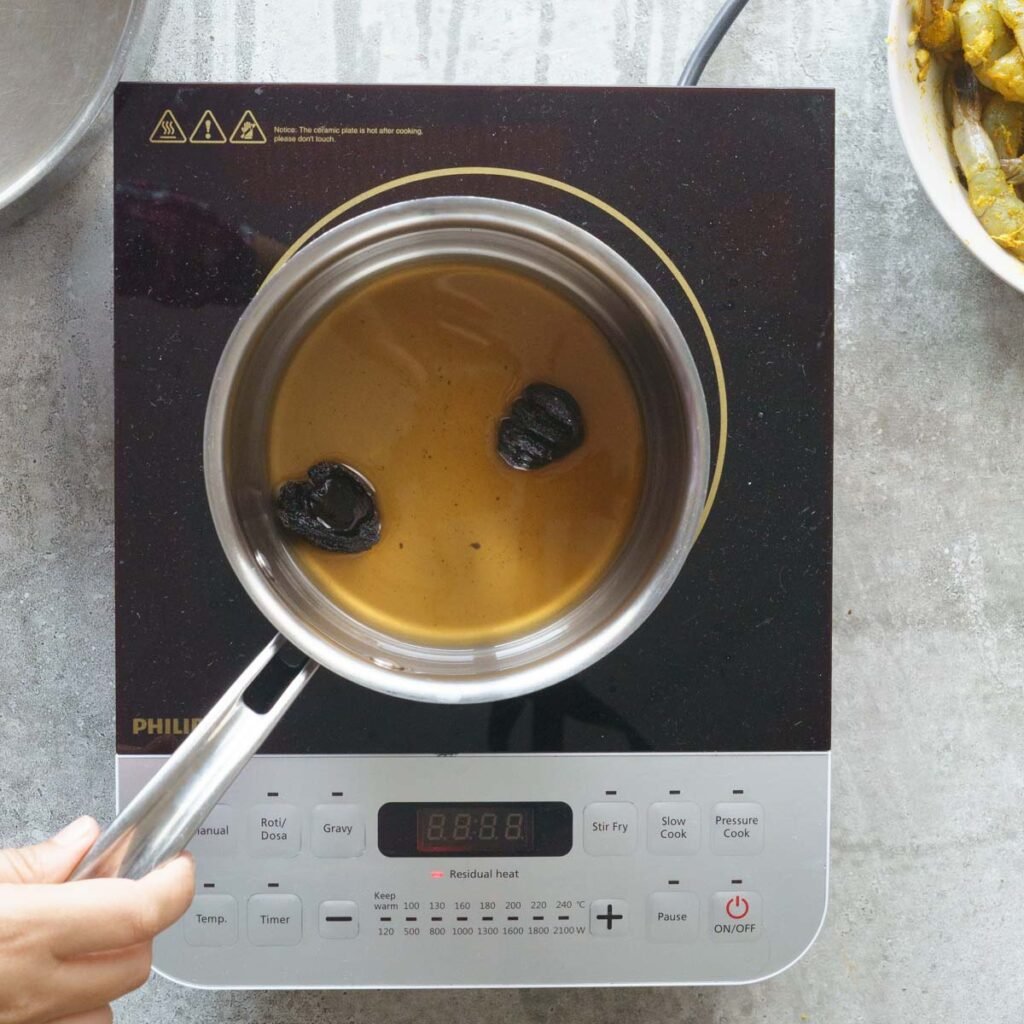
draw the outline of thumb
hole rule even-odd
[[[0,883],[32,884],[62,882],[66,880],[99,834],[99,826],[92,817],[84,816],[72,822],[54,836],[40,844],[18,848],[0,849]]]

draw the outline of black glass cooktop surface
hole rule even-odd
[[[242,309],[291,245],[349,217],[398,200],[438,194],[477,194],[528,203],[578,223],[629,259],[655,287],[682,327],[704,382],[712,428],[712,461],[721,461],[721,479],[704,527],[673,590],[639,631],[611,655],[571,680],[524,699],[461,707],[418,704],[382,696],[321,671],[264,747],[267,753],[388,753],[826,750],[830,742],[833,283],[833,94],[821,91],[470,87],[123,85],[115,97],[115,294],[117,734],[119,753],[168,752],[274,632],[239,586],[220,548],[207,508],[202,473],[202,430],[208,389],[219,355]],[[708,332],[672,267],[681,273],[707,318]]]

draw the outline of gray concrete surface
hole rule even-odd
[[[835,85],[838,90],[838,157],[834,827],[831,908],[821,939],[801,963],[771,982],[739,989],[426,993],[197,993],[156,980],[118,1005],[123,1023],[215,1022],[441,1021],[734,1022],[1023,1021],[1024,1007],[1022,783],[1024,768],[1024,299],[986,273],[946,230],[917,187],[889,113],[884,73],[884,6],[752,2],[705,76],[706,85]],[[105,818],[112,810],[113,611],[112,606],[111,169],[108,145],[79,180],[45,211],[0,237],[0,837],[10,844],[36,840],[83,811]],[[152,79],[432,81],[669,84],[717,0],[173,0],[145,65]]]

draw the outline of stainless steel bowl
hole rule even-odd
[[[0,143],[0,225],[5,226],[19,220],[66,183],[87,162],[109,128],[111,119],[110,97],[123,72],[141,72],[141,61],[156,31],[163,4],[142,0],[5,0],[0,5],[0,125],[4,131]],[[132,52],[137,58],[128,66]]]
[[[675,581],[696,535],[709,477],[709,429],[704,395],[691,354],[675,320],[644,278],[612,249],[581,228],[534,208],[492,199],[456,196],[407,201],[369,212],[332,229],[298,252],[269,280],[244,313],[227,344],[211,388],[205,430],[205,477],[213,520],[229,562],[254,603],[285,637],[318,663],[346,678],[398,697],[454,703],[500,699],[536,690],[575,674],[615,648],[645,620]],[[543,628],[501,644],[471,647],[436,647],[410,642],[366,625],[327,598],[303,571],[274,518],[266,459],[268,424],[277,384],[296,347],[341,296],[371,278],[409,264],[442,259],[470,260],[504,266],[532,276],[569,297],[594,320],[617,349],[634,383],[644,419],[647,448],[647,476],[636,522],[621,552],[592,593]]]

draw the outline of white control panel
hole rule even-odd
[[[197,868],[195,900],[184,918],[156,941],[155,968],[173,980],[196,986],[270,988],[717,984],[752,981],[780,972],[801,956],[816,936],[825,913],[828,863],[829,753],[691,754],[388,756],[260,756],[247,766],[192,841]],[[124,756],[118,758],[119,802],[126,803],[165,761],[164,757]]]

